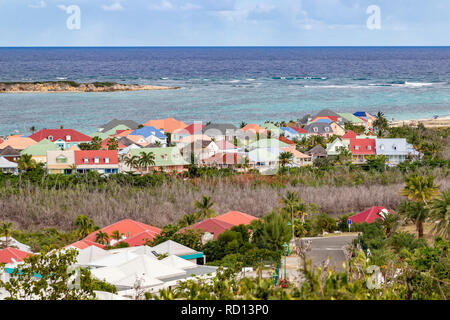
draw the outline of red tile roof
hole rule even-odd
[[[259,219],[255,217],[238,211],[231,211],[225,214],[215,217],[216,221],[217,220],[223,221],[232,224],[236,226],[241,224],[248,225],[253,221]]]
[[[340,138],[345,139],[356,139],[357,135],[354,131],[350,130],[348,131]]]
[[[103,228],[99,230],[95,231],[90,234],[85,238],[83,240],[95,241],[97,232],[101,231],[109,235],[116,230],[120,232],[118,233],[123,233],[125,237],[129,238],[137,235],[145,231],[150,231],[157,234],[161,233],[161,229],[139,222],[129,219],[126,219],[119,221]]]
[[[146,245],[146,240],[154,241],[152,240],[160,233],[149,230],[146,230],[122,241],[120,242],[124,242],[129,243],[130,247]]]
[[[354,223],[361,223],[365,222],[370,223],[374,222],[377,219],[383,219],[377,214],[379,213],[384,209],[388,210],[391,214],[392,213],[391,211],[381,206],[375,206],[349,217],[349,221],[350,220]]]
[[[290,127],[299,133],[302,134],[306,134],[309,132],[304,129],[300,127]]]
[[[183,129],[183,133],[186,132],[192,135],[200,131],[204,126],[203,124],[199,123],[194,123],[188,126]]]
[[[212,239],[217,239],[220,234],[227,230],[231,229],[234,225],[230,223],[213,218],[209,218],[209,219],[202,221],[190,226],[184,228],[180,230],[180,231],[188,229],[201,230],[205,232],[208,232],[214,235]]]
[[[75,130],[71,129],[43,129],[29,136],[32,139],[38,142],[44,139],[47,139],[53,142],[60,139],[67,142],[91,142],[92,138]],[[65,139],[70,135],[70,141]],[[49,139],[50,135],[53,139]]]
[[[108,138],[102,141],[102,149],[107,150],[108,150],[108,142],[109,142],[111,138]],[[119,141],[118,142],[118,149],[123,149],[127,147]]]
[[[295,145],[295,142],[294,142],[287,138],[283,136],[280,136],[278,137],[279,141],[280,141],[290,145]]]
[[[376,139],[367,138],[365,139],[350,139],[350,151],[355,155],[376,155],[375,142]]]
[[[4,264],[23,261],[23,259],[34,254],[27,252],[23,251],[10,247],[0,250],[0,263],[4,263]]]
[[[75,165],[93,165],[114,164],[118,164],[118,154],[117,150],[75,150]],[[99,158],[99,162],[95,164],[94,160],[97,156]],[[104,159],[109,158],[109,163],[106,163]],[[88,159],[88,163],[85,163],[84,160],[86,158]]]
[[[79,241],[78,241],[67,246],[64,248],[72,247],[70,246],[75,247],[81,250],[87,248],[91,246],[96,246],[103,249],[105,246],[96,242],[89,240],[84,239]]]

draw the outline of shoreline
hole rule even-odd
[[[179,89],[182,87],[174,86],[175,87],[167,86],[146,85],[136,84],[121,84],[112,82],[79,83],[71,81],[51,81],[47,82],[0,82],[0,93],[64,93],[77,92],[81,93],[90,92],[113,92],[136,91],[159,90],[172,90]]]
[[[450,116],[444,116],[442,117],[438,117],[437,119],[431,118],[430,118],[399,120],[390,121],[388,122],[390,127],[398,127],[406,125],[407,126],[416,126],[420,123],[422,123],[425,127],[429,128],[450,127]]]

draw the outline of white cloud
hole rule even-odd
[[[176,8],[170,1],[166,0],[162,0],[159,4],[153,4],[149,5],[149,9],[151,10],[160,11],[168,11],[175,10]]]
[[[101,6],[103,10],[108,11],[122,11],[124,9],[121,4],[120,2],[116,2],[110,5],[103,5]]]
[[[45,8],[47,6],[45,1],[42,0],[38,2],[37,3],[28,5],[28,7],[33,8]]]
[[[66,11],[67,7],[64,5],[57,5],[58,8],[64,11]]]

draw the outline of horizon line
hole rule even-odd
[[[343,46],[335,45],[326,45],[288,46],[264,45],[255,45],[251,46],[235,45],[224,46],[218,45],[194,45],[190,46],[176,45],[132,45],[94,46],[57,46],[59,45],[51,46],[44,45],[40,46],[1,46],[0,44],[0,49],[7,48],[450,48],[450,45],[403,45],[399,46],[367,45],[356,46],[352,45],[351,46],[341,45]]]

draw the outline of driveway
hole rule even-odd
[[[319,266],[323,263],[329,258],[329,262],[328,266],[336,271],[342,271],[342,265],[346,260],[344,252],[344,247],[347,245],[352,243],[353,239],[358,237],[355,235],[348,236],[342,236],[320,237],[303,238],[297,241],[297,245],[305,247],[307,241],[311,241],[310,251],[307,252],[307,256],[312,260],[312,266]]]

